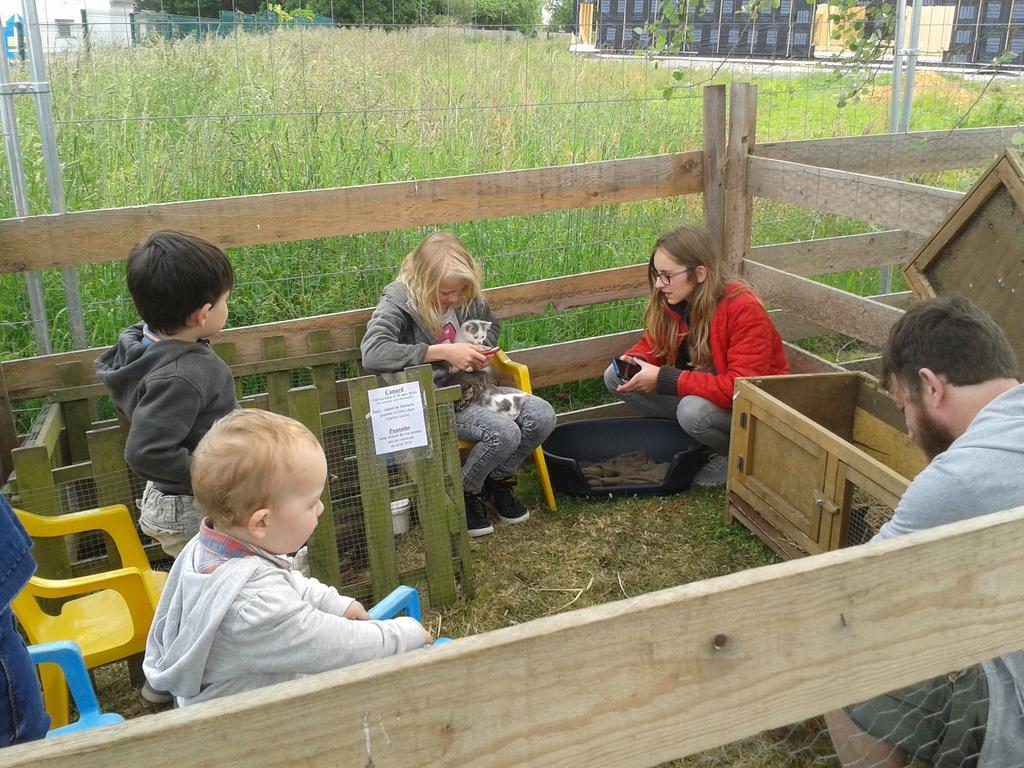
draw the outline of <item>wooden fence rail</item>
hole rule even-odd
[[[150,233],[163,229],[187,229],[225,248],[386,231],[588,207],[701,192],[702,184],[702,154],[691,152],[562,166],[321,190],[279,193],[161,204],[0,220],[0,273],[107,262],[125,258],[133,246]]]
[[[1024,508],[1020,508],[888,541],[800,559],[562,614],[463,639],[438,648],[377,661],[69,737],[4,749],[4,764],[10,768],[178,768],[183,760],[196,768],[294,766],[577,766],[650,766],[810,718],[837,707],[1019,649],[1024,635]]]

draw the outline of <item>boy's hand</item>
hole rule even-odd
[[[642,358],[622,355],[621,359],[640,365],[641,370],[628,380],[617,387],[617,391],[629,393],[641,393],[650,394],[656,391],[659,367],[648,362]]]
[[[367,621],[371,618],[362,604],[358,601],[354,601],[345,612],[342,617],[353,620],[362,620]]]

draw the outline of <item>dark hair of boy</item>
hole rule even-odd
[[[897,382],[908,390],[910,397],[918,397],[920,393],[918,371],[927,368],[944,377],[954,386],[966,386],[997,379],[1019,379],[1019,367],[1014,351],[1002,329],[990,316],[962,296],[944,296],[921,303],[906,312],[891,329],[882,356],[881,381],[890,387]]]
[[[232,266],[221,249],[202,238],[179,231],[160,231],[151,235],[132,249],[127,262],[127,286],[141,319],[155,332],[174,333],[185,327],[187,318],[206,304],[215,304],[222,296],[233,288],[234,276]]]

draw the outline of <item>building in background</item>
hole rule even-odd
[[[49,52],[55,52],[80,49],[85,44],[87,36],[90,42],[131,45],[131,15],[135,0],[36,0],[36,10],[40,24],[40,32],[44,49]],[[17,23],[23,23],[21,0],[0,0],[0,17],[9,41],[9,49],[15,49],[17,44]],[[12,58],[17,55],[16,50],[10,50],[9,54]]]
[[[766,7],[753,18],[742,10],[743,0],[664,0],[677,3],[688,30],[688,40],[672,50],[687,54],[721,57],[740,57],[806,59],[831,56],[844,50],[846,41],[834,38],[830,15],[838,9],[814,0],[781,0],[778,8]],[[1024,0],[922,0],[919,48],[921,59],[954,63],[989,63],[1000,57],[1003,65],[1024,66]],[[662,0],[597,0],[592,42],[598,49],[618,51],[645,49],[651,45],[652,33],[663,21]],[[904,36],[909,39],[912,5],[905,5]],[[581,27],[585,19],[577,12]]]

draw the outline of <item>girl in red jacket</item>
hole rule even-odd
[[[641,340],[622,355],[621,360],[639,365],[639,370],[625,380],[610,366],[604,377],[608,390],[642,413],[655,417],[675,417],[684,431],[715,452],[693,481],[702,486],[724,485],[726,479],[734,380],[738,377],[789,373],[782,340],[759,299],[747,283],[726,277],[722,260],[703,227],[683,226],[664,235],[655,244],[649,262],[650,300],[644,316],[644,332]]]

